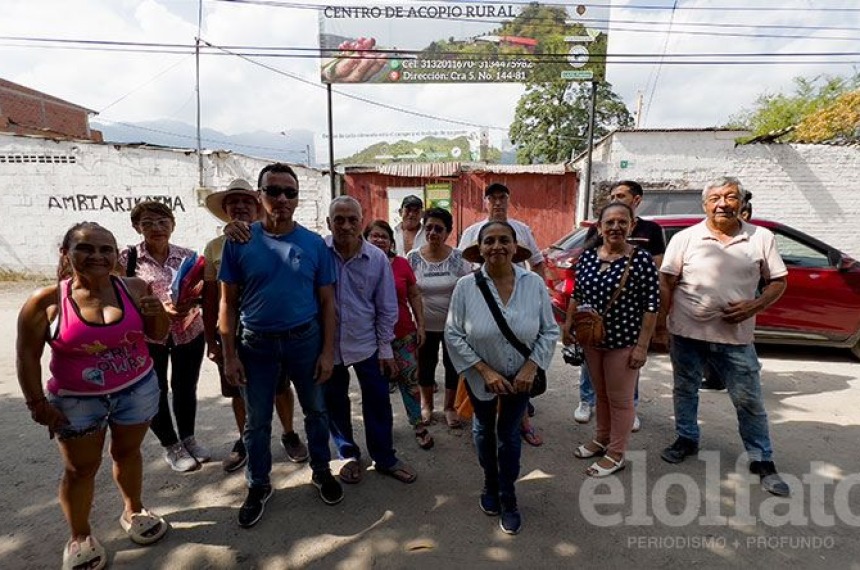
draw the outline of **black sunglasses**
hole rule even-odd
[[[271,198],[276,198],[283,194],[288,199],[294,199],[298,197],[299,192],[296,188],[281,186],[264,186],[262,189],[265,194]]]

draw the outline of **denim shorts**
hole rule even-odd
[[[106,428],[108,424],[125,425],[134,425],[146,423],[152,419],[158,410],[160,392],[156,374],[153,369],[143,378],[131,386],[113,394],[93,396],[61,396],[50,394],[46,395],[50,403],[63,413],[70,423],[57,431],[58,439],[67,439],[85,436]]]

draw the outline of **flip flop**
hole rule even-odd
[[[63,555],[63,570],[101,570],[107,566],[107,555],[103,546],[93,536],[89,536],[82,541],[77,541],[70,539],[67,543]]]
[[[358,459],[350,459],[340,470],[338,476],[341,481],[348,484],[356,484],[360,483],[363,477],[363,469]]]
[[[425,427],[419,431],[416,431],[414,435],[415,435],[416,441],[421,449],[430,450],[434,445],[434,440],[427,429]]]
[[[543,441],[541,437],[537,434],[535,429],[532,425],[526,430],[522,430],[521,434],[524,440],[529,444],[535,447],[543,446]]]
[[[412,468],[402,461],[398,460],[394,465],[388,468],[381,468],[376,465],[376,470],[380,473],[387,475],[407,484],[414,483],[417,479],[417,475]]]
[[[131,514],[131,521],[126,521],[123,515],[119,518],[121,526],[131,540],[137,544],[142,545],[148,545],[156,542],[162,538],[167,532],[170,527],[164,518],[149,512],[144,508],[140,512]]]

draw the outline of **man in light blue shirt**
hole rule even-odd
[[[363,474],[359,448],[354,439],[352,426],[348,367],[352,367],[357,376],[362,394],[362,407],[368,451],[377,471],[391,476],[405,483],[413,483],[417,476],[410,466],[397,459],[393,445],[393,423],[388,380],[396,371],[391,344],[398,313],[396,293],[393,275],[388,258],[380,249],[366,242],[362,236],[363,223],[361,205],[353,197],[341,196],[331,202],[327,224],[333,234],[325,239],[334,259],[337,279],[335,286],[337,321],[335,336],[335,364],[332,376],[325,386],[325,400],[329,415],[330,431],[341,457],[349,460],[340,471],[341,481],[348,483],[359,483]]]

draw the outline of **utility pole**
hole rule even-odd
[[[332,201],[336,196],[335,170],[334,159],[334,147],[333,124],[332,93],[332,87],[331,83],[327,83],[328,126],[329,160],[330,188],[330,194]]]
[[[585,199],[583,220],[592,217],[591,204],[592,200],[591,193],[592,163],[592,156],[594,144],[594,131],[596,104],[597,88],[597,82],[592,81],[591,86],[591,90],[589,120],[587,135],[587,150],[585,166],[585,178],[583,182],[583,188]]]
[[[198,1],[198,31],[195,40],[195,82],[196,104],[196,134],[197,146],[198,168],[198,188],[204,188],[201,125],[201,108],[200,85],[200,47],[201,39],[200,39],[202,24],[202,0]]]

